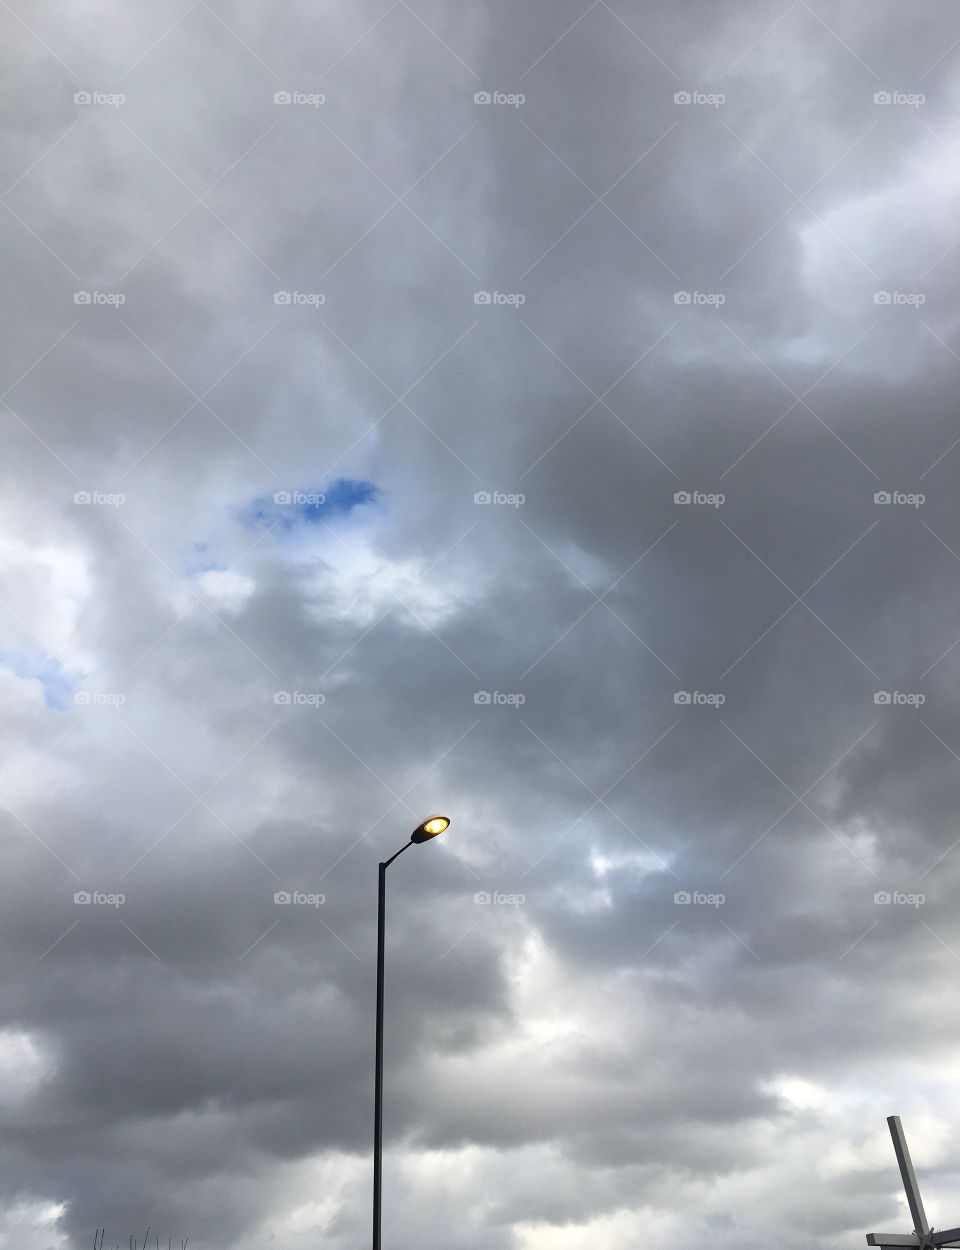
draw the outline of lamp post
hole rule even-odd
[[[385,897],[386,871],[390,864],[411,845],[425,843],[448,829],[450,821],[446,816],[434,815],[421,822],[411,835],[409,841],[387,860],[379,864],[378,893],[378,927],[375,1080],[373,1212],[373,1250],[381,1250],[382,1121],[383,1049],[385,935]]]

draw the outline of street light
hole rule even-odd
[[[409,842],[387,860],[379,864],[378,897],[378,939],[377,974],[375,1089],[374,1164],[373,1199],[373,1250],[381,1250],[382,1124],[383,1046],[385,927],[385,894],[386,868],[411,845],[424,843],[443,833],[449,827],[450,819],[442,815],[433,815],[424,820],[411,834]]]

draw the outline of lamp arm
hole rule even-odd
[[[386,861],[383,862],[380,866],[385,869],[387,867],[401,854],[413,844],[412,840],[411,840]]]

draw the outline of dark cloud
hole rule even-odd
[[[729,1246],[858,1244],[866,1228],[904,1225],[883,1116],[902,1112],[938,1223],[950,1216],[953,982],[960,937],[956,920],[960,517],[955,502],[957,19],[943,4],[873,5],[486,3],[466,10],[439,0],[309,8],[160,4],[139,12],[39,3],[1,11],[8,125],[0,151],[4,286],[0,819],[3,1241],[43,1250],[153,1230],[203,1246],[360,1245],[368,1226],[376,868],[428,810],[452,813],[451,833],[390,869],[385,1207],[391,1243],[491,1250],[667,1245],[692,1236]]]

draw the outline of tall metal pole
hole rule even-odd
[[[381,1250],[381,1192],[382,1170],[382,1111],[383,1053],[384,975],[385,949],[385,892],[387,863],[380,862],[379,869],[376,1027],[374,1142],[373,1219],[373,1250]]]
[[[379,863],[378,888],[378,946],[377,969],[376,1038],[375,1079],[374,1143],[373,1216],[373,1250],[381,1250],[381,1192],[382,1170],[382,1108],[383,1060],[384,980],[385,948],[385,902],[386,870],[395,859],[413,844],[412,839],[386,861]]]

